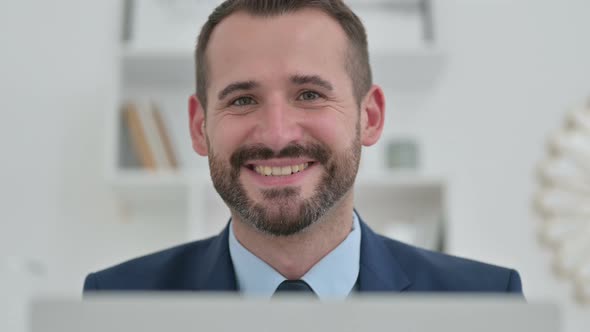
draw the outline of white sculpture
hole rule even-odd
[[[547,157],[539,166],[538,172],[539,188],[534,201],[535,209],[541,218],[541,226],[539,230],[539,235],[542,242],[554,250],[553,268],[558,275],[573,280],[576,300],[585,303],[590,303],[590,100],[586,107],[578,108],[568,114],[563,128],[551,136],[547,145]]]

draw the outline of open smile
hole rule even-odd
[[[313,167],[316,163],[315,161],[291,160],[271,160],[267,161],[259,161],[250,163],[244,166],[258,183],[269,186],[281,185],[293,185],[306,176],[308,170]]]
[[[254,170],[257,173],[264,176],[286,176],[301,172],[308,168],[311,163],[306,161],[305,163],[283,166],[258,165],[250,165],[250,169]]]

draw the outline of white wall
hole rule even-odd
[[[542,155],[545,135],[560,125],[565,108],[590,95],[590,19],[590,2],[583,0],[558,1],[554,0],[446,0],[436,2],[438,34],[441,47],[447,52],[447,63],[435,89],[417,100],[412,109],[402,109],[404,95],[394,96],[389,102],[388,130],[393,134],[413,134],[423,142],[425,171],[450,177],[450,250],[454,253],[518,268],[522,275],[527,296],[531,299],[547,298],[559,300],[565,310],[566,331],[583,331],[590,315],[572,304],[567,282],[556,280],[550,272],[548,251],[538,246],[534,235],[536,222],[529,209],[531,195],[535,187],[532,171]],[[47,265],[41,288],[78,292],[85,272],[119,260],[171,244],[183,238],[181,226],[160,222],[120,223],[119,209],[102,178],[104,155],[104,111],[116,105],[116,57],[119,1],[14,1],[0,3],[0,44],[3,50],[0,65],[0,126],[2,159],[0,197],[0,258],[17,257],[38,259]],[[22,285],[22,294],[29,291],[29,283]]]
[[[2,162],[2,224],[3,230],[0,234],[1,253],[29,257],[51,258],[61,248],[77,235],[63,223],[75,221],[72,210],[77,210],[82,201],[94,211],[105,205],[104,194],[100,191],[101,149],[101,111],[113,103],[113,68],[114,32],[111,20],[114,3],[86,4],[76,1],[58,2],[21,1],[1,3],[2,27],[2,95],[1,102]],[[84,223],[89,218],[78,216]]]
[[[532,193],[535,189],[534,171],[536,164],[544,155],[544,143],[548,134],[561,126],[566,109],[585,102],[590,95],[590,29],[590,2],[583,0],[560,1],[544,0],[519,1],[503,0],[446,0],[436,2],[439,45],[448,53],[448,62],[437,88],[412,115],[402,114],[401,121],[396,123],[395,100],[391,102],[389,126],[392,132],[419,133],[424,145],[425,168],[426,172],[440,172],[449,176],[451,216],[449,234],[449,249],[453,253],[518,268],[523,278],[525,292],[530,300],[556,297],[568,308],[565,315],[568,331],[584,331],[590,322],[589,311],[574,308],[571,301],[569,284],[551,275],[549,251],[539,246],[535,237],[537,222],[530,210]]]
[[[115,65],[118,35],[120,1],[79,1],[75,0],[43,1],[0,1],[0,92],[0,149],[1,153],[0,180],[0,286],[0,331],[23,331],[25,295],[39,289],[80,293],[84,271],[111,264],[116,258],[140,254],[156,246],[165,246],[180,237],[178,228],[169,228],[164,223],[143,225],[120,223],[116,206],[103,178],[105,110],[115,107],[117,86]],[[22,262],[39,261],[43,266],[24,266]],[[42,276],[30,276],[30,268]]]

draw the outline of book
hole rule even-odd
[[[139,104],[138,113],[141,125],[144,132],[147,143],[153,157],[155,165],[155,169],[167,169],[172,168],[166,154],[165,149],[160,136],[153,114],[153,103],[149,102],[140,102]]]
[[[170,167],[175,169],[178,167],[178,163],[170,136],[167,131],[164,119],[159,108],[153,103],[152,111],[153,117],[160,137],[160,141],[162,142],[167,159]]]
[[[156,170],[156,161],[148,142],[147,135],[142,122],[140,112],[136,104],[131,102],[129,102],[124,104],[123,111],[126,124],[130,134],[131,142],[134,151],[140,162],[142,167],[151,170]]]
[[[139,161],[141,168],[152,170],[159,170],[176,169],[178,164],[171,138],[170,139],[163,116],[155,103],[143,101],[127,102],[123,107],[124,117],[129,134],[132,148]]]

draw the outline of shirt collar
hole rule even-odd
[[[325,256],[308,271],[302,278],[314,291],[320,299],[342,299],[348,296],[355,286],[359,272],[361,235],[360,223],[357,215],[353,211],[353,228],[347,237],[333,250]],[[229,249],[240,291],[247,296],[253,296],[270,298],[282,281],[287,279],[265,262],[253,254],[240,243],[235,236],[230,222],[229,233]]]

